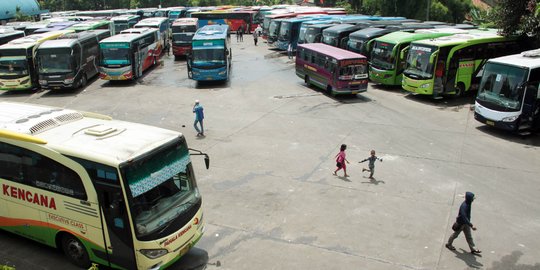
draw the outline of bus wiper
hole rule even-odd
[[[172,224],[175,219],[181,212],[176,212],[177,215],[172,218],[168,221],[166,223],[163,228],[159,230],[158,234],[160,234],[164,231]],[[182,207],[180,206],[189,205],[186,209],[190,207],[189,206],[193,205],[196,203],[189,201],[186,202],[181,204],[180,204],[175,207],[176,209]]]

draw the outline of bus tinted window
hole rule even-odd
[[[86,193],[80,177],[73,171],[69,168],[53,160],[38,153],[16,146],[5,143],[0,143],[0,166],[2,169],[2,177],[12,181],[20,182],[29,181],[29,183],[24,183],[35,187],[69,196],[81,199],[86,200]]]
[[[71,48],[57,48],[55,49],[42,49],[39,53],[39,72],[43,74],[55,73],[60,72],[64,73],[72,71],[71,52]]]

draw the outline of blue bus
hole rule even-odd
[[[298,43],[299,36],[301,24],[304,22],[313,20],[313,18],[291,18],[289,19],[284,19],[281,23],[279,34],[277,38],[276,45],[275,47],[280,50],[287,50],[289,45],[292,44],[294,51]]]
[[[192,42],[192,51],[187,60],[189,78],[198,81],[224,81],[228,80],[230,74],[232,51],[230,41],[229,25],[206,25],[198,30],[193,37]]]

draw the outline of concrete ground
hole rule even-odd
[[[387,88],[371,85],[367,92],[351,97],[331,97],[305,85],[294,73],[294,63],[262,42],[256,48],[248,35],[240,44],[233,35],[233,69],[230,81],[223,84],[198,84],[188,79],[184,60],[174,61],[173,57],[165,57],[162,66],[153,69],[135,84],[108,83],[98,79],[82,91],[0,93],[0,100],[29,102],[103,113],[118,119],[139,122],[182,131],[191,147],[210,153],[211,165],[208,171],[199,157],[192,158],[203,197],[206,232],[201,241],[171,269],[310,269],[359,269],[380,270],[403,269],[456,269],[525,270],[540,269],[540,138],[538,134],[523,138],[485,127],[473,119],[473,97],[438,100],[408,95],[397,88]],[[73,267],[58,252],[4,232],[0,232],[0,264],[7,261],[21,269],[68,269]],[[462,234],[454,243],[457,251],[449,251],[444,247],[466,190],[478,195],[472,207],[472,221],[478,228],[472,236],[482,253],[479,257],[470,254]],[[199,99],[205,110],[205,138],[196,137],[191,109],[195,99]],[[332,175],[335,165],[335,157],[341,144],[347,144],[348,178]],[[368,156],[372,148],[383,161],[376,163],[375,179],[369,179],[358,162]]]

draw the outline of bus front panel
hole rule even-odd
[[[16,50],[9,50],[12,52],[0,52],[0,90],[25,90],[32,89],[33,87],[32,73],[34,69],[31,65],[29,60],[26,56],[26,50],[22,49]]]
[[[432,95],[435,88],[442,92],[442,74],[444,70],[444,66],[442,62],[436,66],[437,59],[435,59],[436,53],[438,50],[436,47],[417,44],[411,44],[409,52],[406,61],[406,67],[403,73],[402,88],[407,91],[414,93],[426,95]],[[439,73],[438,76],[434,73]],[[437,78],[437,84],[435,83]]]
[[[100,78],[106,80],[129,80],[133,79],[135,75],[133,72],[133,55],[132,50],[129,43],[101,43],[100,46],[101,57],[100,72]]]

